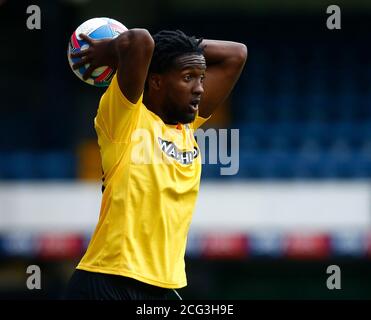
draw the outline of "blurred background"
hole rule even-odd
[[[341,9],[341,30],[329,30],[326,26],[328,6],[335,3],[317,0],[228,0],[171,0],[122,1],[74,0],[45,1],[1,0],[0,5],[1,73],[0,84],[0,299],[59,299],[71,274],[85,250],[98,218],[101,197],[100,184],[100,161],[93,121],[103,89],[84,84],[71,71],[65,54],[69,37],[79,24],[93,17],[110,17],[120,21],[129,28],[143,27],[154,33],[162,29],[179,29],[199,37],[240,41],[249,47],[248,62],[232,95],[204,127],[239,129],[239,172],[231,176],[219,175],[223,164],[208,164],[208,147],[205,152],[200,194],[189,236],[186,258],[188,286],[178,292],[187,299],[371,299],[371,86],[370,41],[371,2],[356,0],[335,2]],[[27,8],[32,3],[41,8],[41,30],[30,30],[26,28]],[[41,267],[41,290],[28,290],[26,268],[33,263]],[[341,290],[329,290],[326,285],[329,265],[338,265],[341,270]],[[224,152],[232,151],[229,145]]]

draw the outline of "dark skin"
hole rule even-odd
[[[145,90],[143,99],[144,105],[151,105],[151,110],[155,113],[166,123],[172,124],[183,123],[189,123],[194,121],[204,91],[203,86],[206,70],[206,62],[203,55],[188,54],[179,57],[175,60],[174,67],[169,71],[161,75],[155,74],[149,74],[148,83],[149,90]]]
[[[177,58],[172,69],[162,74],[147,74],[155,44],[149,32],[144,29],[132,29],[123,33],[114,39],[93,40],[84,34],[79,36],[89,43],[89,48],[78,53],[70,55],[74,58],[79,57],[83,59],[72,67],[76,69],[89,62],[90,66],[84,74],[85,79],[89,78],[94,69],[101,66],[107,65],[117,69],[117,77],[120,89],[127,99],[133,103],[137,102],[144,90],[143,101],[147,108],[159,116],[165,123],[172,124],[192,122],[196,115],[197,109],[200,116],[205,118],[210,116],[215,110],[228,97],[240,75],[247,58],[247,49],[245,45],[236,42],[213,40],[203,40],[201,44],[204,48],[204,55],[186,54]],[[147,88],[144,92],[145,82],[148,77],[148,84]]]

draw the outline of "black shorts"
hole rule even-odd
[[[66,294],[64,298],[68,300],[167,300],[172,290],[151,285],[123,276],[92,272],[76,269],[69,282]]]

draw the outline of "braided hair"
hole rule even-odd
[[[153,37],[155,44],[155,48],[152,57],[151,63],[149,67],[149,72],[156,73],[163,73],[169,70],[174,66],[174,62],[176,58],[185,54],[190,54],[203,55],[203,49],[200,45],[203,39],[198,39],[194,36],[190,37],[188,36],[180,30],[172,31],[167,30],[163,30],[154,35]]]

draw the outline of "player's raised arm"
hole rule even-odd
[[[117,75],[120,89],[130,102],[136,103],[143,91],[154,48],[154,42],[149,32],[144,29],[132,29],[126,32],[125,32],[115,39],[115,47],[118,58]]]
[[[79,36],[89,43],[89,48],[78,53],[70,55],[75,58],[80,57],[81,61],[73,65],[74,70],[89,62],[90,66],[84,74],[84,79],[87,79],[95,69],[101,66],[107,65],[117,69],[117,78],[121,91],[130,102],[136,103],[143,91],[154,48],[154,42],[149,32],[145,29],[131,29],[124,32],[114,39],[110,39],[94,40],[85,35]]]
[[[204,50],[204,54],[207,66],[206,75],[204,82],[204,93],[199,108],[199,115],[202,117],[209,117],[218,106],[227,98],[234,86],[240,75],[247,58],[247,48],[244,44],[230,41],[208,40],[203,40],[200,46],[205,46]]]

